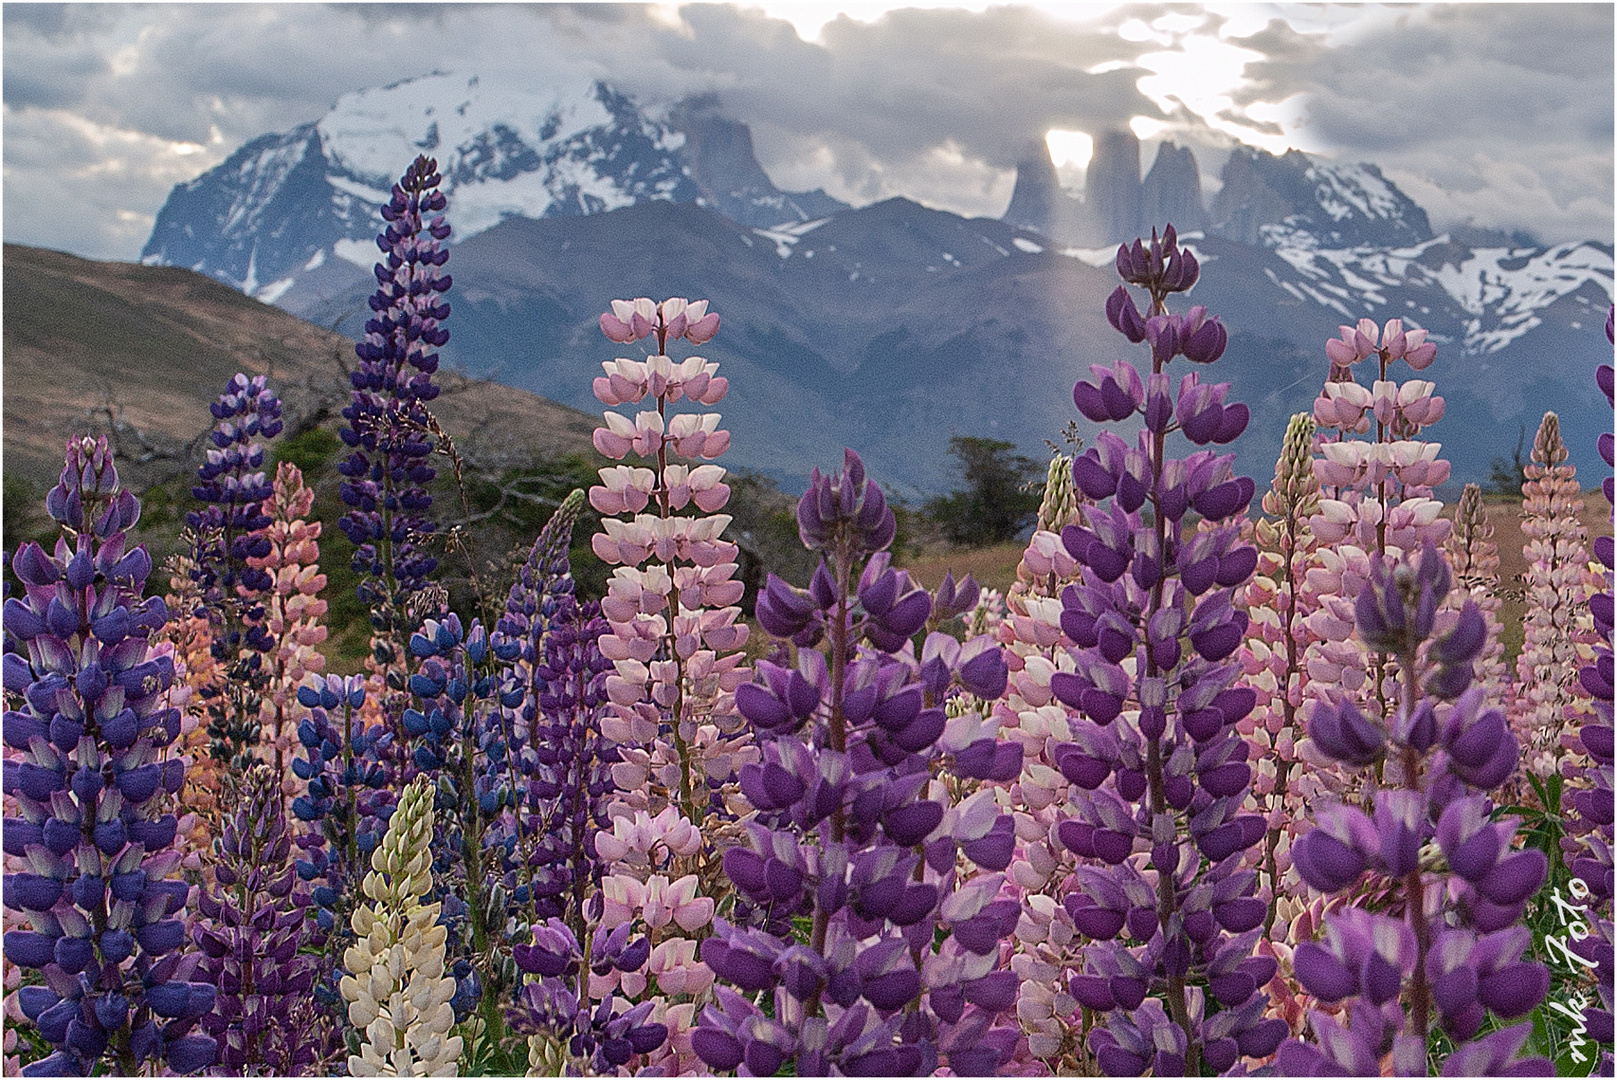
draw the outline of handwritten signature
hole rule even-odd
[[[1568,901],[1557,889],[1552,895],[1551,901],[1558,913],[1565,934],[1558,936],[1546,936],[1545,947],[1551,954],[1558,953],[1568,966],[1590,968],[1596,967],[1596,962],[1584,958],[1569,948],[1567,940],[1582,941],[1590,935],[1589,927],[1583,918],[1583,911]],[[1574,1021],[1575,1025],[1570,1037],[1569,1049],[1576,1062],[1586,1061],[1589,1053],[1583,1048],[1591,1041],[1586,1038],[1583,1011],[1587,998],[1586,994],[1581,993],[1569,1003],[1553,1002],[1548,1006],[1551,1010],[1560,1012]],[[1574,900],[1581,901],[1589,897],[1590,891],[1584,880],[1574,878],[1567,888]]]

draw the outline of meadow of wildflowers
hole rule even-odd
[[[454,508],[434,504],[435,458],[459,459],[431,409],[451,312],[447,212],[433,160],[410,163],[383,212],[377,282],[343,420],[340,495],[370,641],[362,669],[328,674],[321,522],[300,469],[272,457],[284,421],[272,381],[238,374],[223,390],[166,594],[133,532],[142,513],[102,438],[74,438],[46,503],[58,539],[7,554],[18,589],[4,601],[4,1072],[28,1075],[1584,1075],[1613,1069],[1613,540],[1586,535],[1581,491],[1553,412],[1539,426],[1523,492],[1525,644],[1506,664],[1498,542],[1474,485],[1447,511],[1437,496],[1450,471],[1429,431],[1444,417],[1424,330],[1363,320],[1322,345],[1321,388],[1312,410],[1291,418],[1267,489],[1232,469],[1250,414],[1213,375],[1230,339],[1218,316],[1186,299],[1204,271],[1171,226],[1119,248],[1106,318],[1135,358],[1096,367],[1072,389],[1075,411],[1101,429],[1087,450],[1051,460],[1037,523],[1004,596],[951,576],[929,591],[893,555],[897,516],[856,452],[813,476],[795,519],[817,567],[800,583],[769,574],[749,612],[727,505],[725,376],[697,351],[721,330],[708,300],[604,298],[599,484],[564,498],[503,578],[480,566],[453,592],[441,568],[462,552]],[[602,597],[581,595],[568,554],[586,500],[602,521],[589,546],[610,571]],[[1613,435],[1599,443],[1612,498]],[[1612,366],[1588,385],[1612,398]]]

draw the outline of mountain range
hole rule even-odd
[[[1127,131],[1098,136],[1082,194],[1063,191],[1044,147],[1029,149],[1003,219],[965,218],[898,198],[852,209],[821,192],[782,193],[758,165],[746,126],[726,117],[712,98],[645,106],[603,83],[554,100],[497,90],[465,76],[437,75],[345,97],[320,121],[250,142],[219,167],[173,190],[142,260],[197,269],[257,298],[352,337],[361,332],[380,206],[392,178],[419,152],[438,157],[454,232],[450,361],[464,370],[594,412],[590,380],[619,349],[600,337],[594,321],[612,297],[684,295],[709,298],[725,326],[704,353],[724,363],[733,390],[723,407],[736,463],[770,472],[788,488],[803,484],[809,466],[835,464],[845,444],[861,450],[875,475],[914,495],[948,489],[950,435],[991,435],[1035,455],[1071,421],[1093,436],[1071,405],[1071,385],[1089,366],[1135,352],[1105,323],[1101,306],[1115,284],[1115,245],[1172,220],[1202,259],[1203,279],[1181,302],[1204,304],[1230,327],[1230,347],[1213,373],[1253,407],[1254,425],[1236,447],[1241,469],[1266,481],[1289,413],[1308,408],[1327,370],[1322,346],[1341,323],[1401,317],[1439,342],[1438,360],[1426,373],[1449,403],[1447,417],[1433,430],[1460,481],[1479,480],[1554,408],[1578,464],[1594,466],[1593,440],[1612,423],[1591,374],[1610,351],[1601,329],[1613,290],[1610,240],[1541,245],[1529,237],[1462,228],[1435,235],[1425,212],[1375,167],[1237,147],[1221,169],[1222,187],[1206,201],[1194,152],[1165,142],[1142,176],[1140,143]]]

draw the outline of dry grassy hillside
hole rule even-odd
[[[352,342],[188,270],[86,260],[58,252],[9,244],[4,246],[4,446],[6,471],[42,485],[54,481],[66,437],[86,431],[113,433],[121,458],[137,487],[188,468],[189,446],[211,423],[207,407],[234,372],[268,373],[286,403],[289,431],[338,415],[347,398],[347,370],[355,363]],[[446,374],[435,413],[466,455],[490,467],[525,465],[536,455],[588,451],[594,419],[527,392]],[[453,359],[453,339],[443,353]]]

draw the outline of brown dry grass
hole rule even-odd
[[[164,471],[165,454],[183,454],[188,444],[211,425],[207,407],[236,371],[270,375],[285,404],[289,430],[303,420],[336,416],[348,399],[347,370],[356,364],[351,341],[242,294],[206,277],[183,269],[91,261],[58,252],[9,244],[4,246],[4,445],[7,470],[46,486],[56,478],[66,438],[79,434],[107,432],[114,417],[123,423],[116,447],[136,486]],[[529,393],[444,372],[439,381],[446,387],[432,409],[466,456],[497,466],[527,464],[535,453],[589,452],[593,418]],[[143,471],[138,459],[158,450]]]
[[[1524,586],[1527,561],[1523,554],[1524,539],[1521,529],[1520,499],[1485,502],[1484,511],[1494,530],[1494,541],[1499,547],[1501,582],[1505,593],[1500,614],[1507,654],[1512,660],[1521,648],[1525,605],[1519,595]],[[1015,581],[1015,571],[1025,545],[1014,543],[976,549],[933,549],[899,561],[925,586],[933,589],[950,570],[958,578],[969,571],[982,586],[1003,591]],[[1582,519],[1589,537],[1613,534],[1613,508],[1598,488],[1585,492]],[[1444,517],[1452,518],[1454,505],[1446,506]]]

